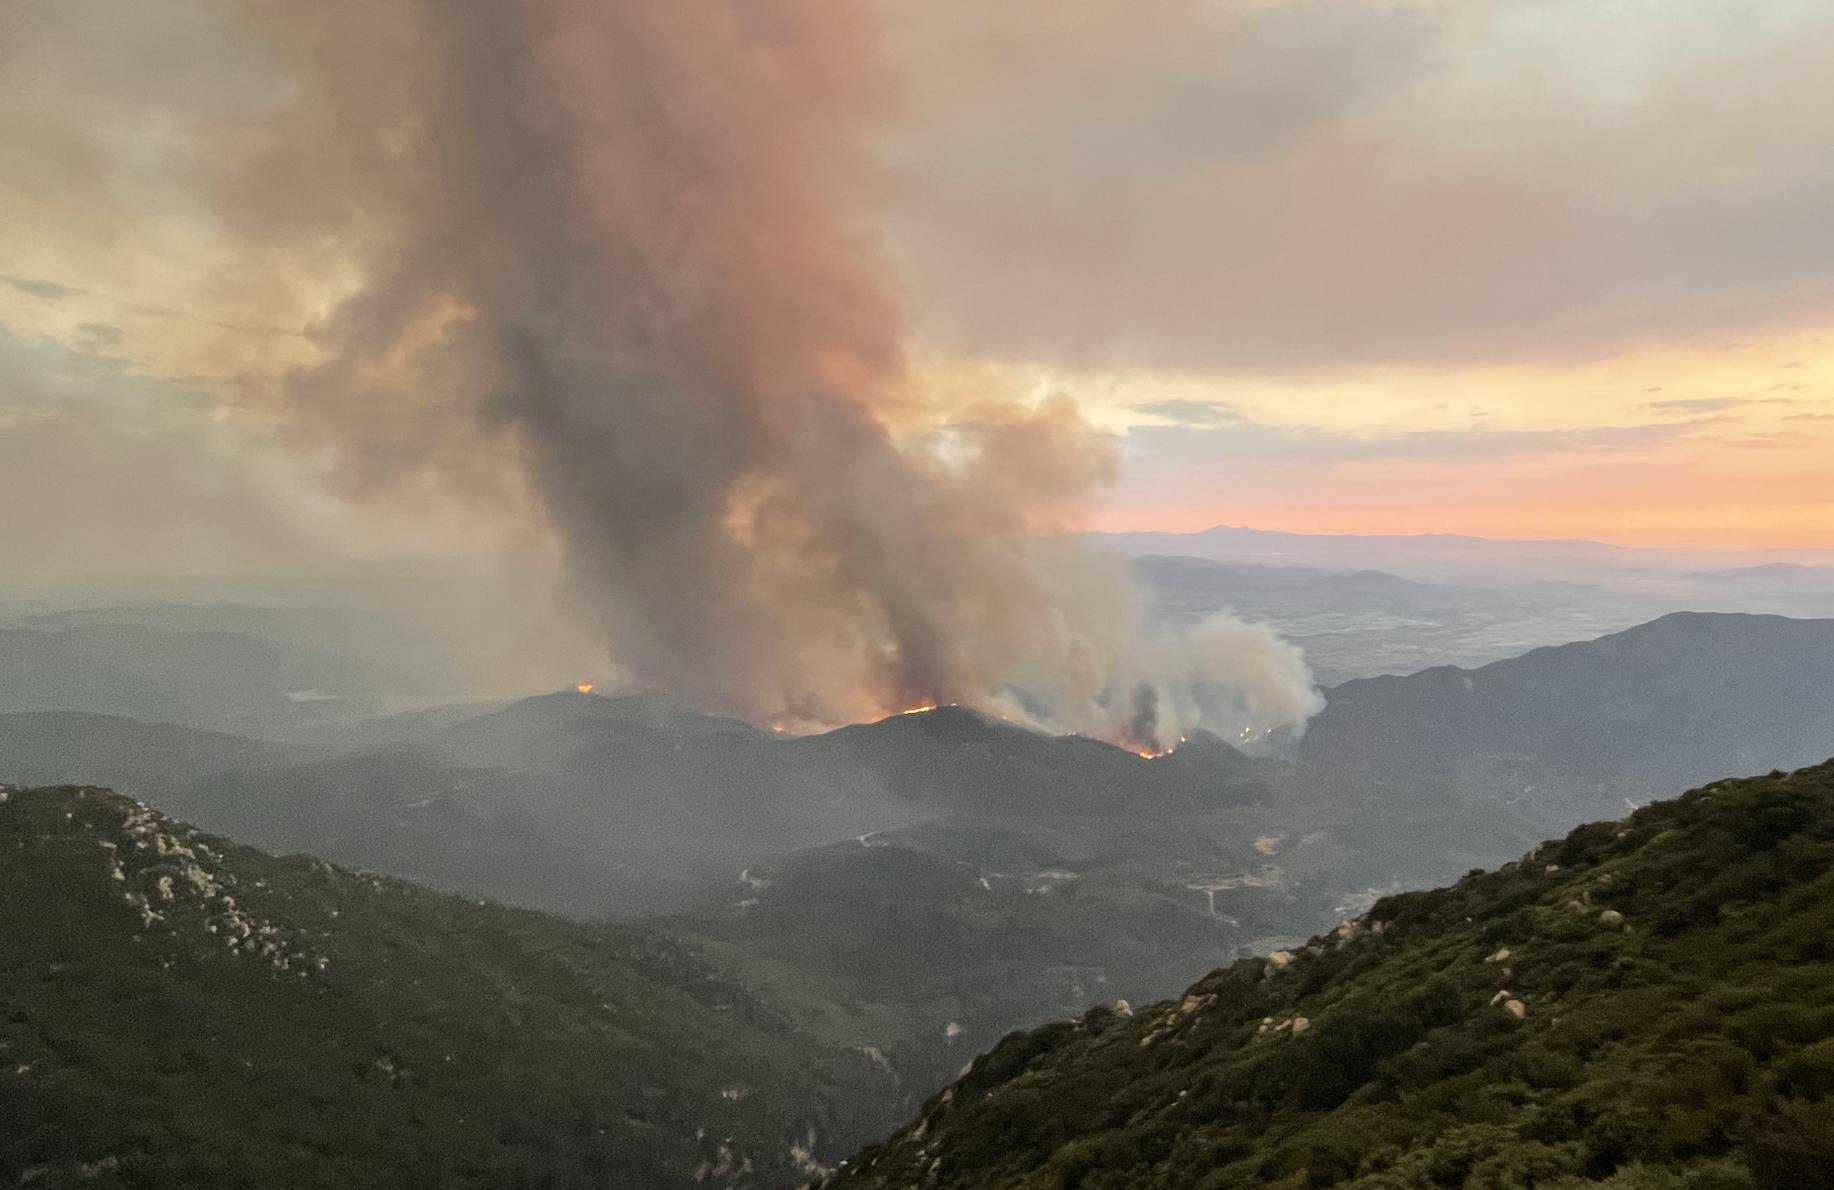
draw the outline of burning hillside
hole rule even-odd
[[[1140,601],[1121,563],[1074,542],[1117,472],[1118,448],[1064,396],[1010,397],[913,381],[899,283],[879,242],[880,142],[900,84],[883,51],[878,7],[849,0],[505,0],[491,4],[422,0],[296,6],[234,2],[235,34],[275,83],[266,103],[238,105],[233,126],[199,137],[194,199],[220,226],[237,294],[274,294],[277,324],[313,312],[288,366],[244,369],[237,411],[284,429],[346,496],[516,520],[562,553],[571,606],[591,621],[618,671],[705,711],[802,732],[953,702],[1039,726],[1161,749],[1190,725],[1273,727],[1317,708],[1301,656],[1266,630],[1224,617],[1169,642],[1143,636]]]

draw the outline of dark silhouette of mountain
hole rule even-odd
[[[1392,896],[1307,944],[1211,972],[1178,998],[1133,1008],[1104,1006],[1003,1040],[924,1106],[914,1122],[818,1184],[825,1190],[1197,1187],[1345,1187],[1354,1190],[1568,1187],[1789,1190],[1834,1184],[1834,763],[1788,775],[1722,781],[1614,822],[1589,824],[1493,873],[1472,873],[1451,888]]]
[[[401,738],[423,744],[448,758],[470,765],[518,768],[544,765],[579,748],[612,739],[668,741],[670,747],[686,738],[730,735],[754,742],[768,739],[770,734],[736,720],[701,715],[653,690],[616,697],[569,691],[523,699],[440,730]]]
[[[289,741],[327,751],[363,751],[424,740],[438,730],[476,719],[504,708],[505,702],[464,702],[438,704],[417,710],[353,719],[332,719],[269,728],[265,738]]]
[[[903,802],[952,811],[985,814],[1083,814],[1111,817],[1191,811],[1253,799],[1260,768],[1230,745],[1207,732],[1199,732],[1176,753],[1150,762],[1128,750],[1088,737],[1047,735],[959,707],[943,707],[785,742],[784,750],[796,765],[838,773],[856,784],[877,786]]]
[[[697,1186],[787,1188],[886,1126],[896,1097],[892,1079],[865,1055],[810,1041],[769,1003],[731,981],[683,941],[646,928],[591,926],[452,898],[304,858],[279,859],[196,832],[105,790],[0,788],[0,1122],[0,1183],[48,1186],[510,1187],[611,1185],[651,1190]]]
[[[1492,790],[1551,826],[1610,812],[1732,772],[1796,768],[1834,753],[1834,621],[1731,614],[1678,613],[1609,637],[1550,648],[1469,671],[1447,666],[1405,676],[1356,680],[1328,690],[1326,709],[1308,725],[1297,754],[1310,762],[1358,772],[1434,774]]]

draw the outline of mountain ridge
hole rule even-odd
[[[1352,1187],[1356,1190],[1517,1190],[1609,1186],[1617,1190],[1780,1190],[1834,1184],[1834,761],[1788,774],[1716,782],[1613,822],[1590,823],[1494,872],[1474,872],[1450,888],[1392,896],[1302,947],[1212,971],[1179,998],[1132,1010],[1103,1008],[1003,1040],[925,1105],[917,1120],[818,1184],[828,1190],[1057,1190],[1231,1190],[1236,1187]]]
[[[1466,781],[1509,791],[1526,812],[1539,808],[1546,828],[1616,811],[1729,772],[1798,767],[1834,753],[1834,720],[1821,693],[1834,684],[1834,622],[1765,615],[1681,612],[1593,640],[1546,647],[1474,669],[1442,666],[1411,674],[1359,679],[1326,690],[1326,705],[1289,754],[1305,761],[1353,771],[1432,774],[1463,773]]]
[[[773,1006],[719,973],[690,943],[653,928],[590,926],[438,894],[308,858],[277,859],[175,823],[116,793],[79,787],[0,790],[0,1121],[0,1182],[46,1186],[510,1187],[612,1183],[651,1190],[784,1187],[872,1132],[899,1100],[895,1082],[869,1055],[811,1042]]]

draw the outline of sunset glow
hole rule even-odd
[[[925,382],[1024,393],[1069,392],[1120,444],[1123,472],[1113,500],[1095,519],[1102,530],[1196,531],[1222,524],[1304,533],[1397,534],[1453,533],[1506,538],[1587,538],[1627,545],[1777,548],[1834,546],[1834,320],[1737,334],[1691,334],[1652,339],[1594,358],[1214,372],[1074,369],[988,359],[929,358]]]

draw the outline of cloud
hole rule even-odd
[[[1720,412],[1751,403],[1751,399],[1730,397],[1715,397],[1711,398],[1674,399],[1651,402],[1646,407],[1651,410],[1661,412]]]
[[[118,358],[45,340],[26,341],[0,325],[0,556],[7,560],[7,586],[48,586],[76,581],[162,578],[175,576],[296,573],[303,567],[322,565],[330,555],[298,492],[254,443],[209,417],[210,398],[174,382],[136,374]],[[109,336],[97,332],[90,339],[104,345]]]
[[[1124,694],[1162,681],[1122,565],[1090,553],[1070,583],[1036,563],[1032,539],[1078,526],[1114,478],[1114,446],[1066,400],[927,399],[908,379],[904,290],[880,244],[882,121],[893,105],[877,15],[859,0],[389,0],[299,7],[258,0],[29,0],[0,8],[0,41],[21,64],[0,75],[0,170],[27,182],[0,195],[0,221],[44,229],[28,243],[0,246],[0,272],[54,277],[82,302],[32,325],[77,345],[59,366],[132,389],[126,366],[213,378],[223,418],[262,422],[352,503],[430,503],[488,520],[520,518],[563,552],[569,592],[630,674],[702,708],[762,721],[822,726],[943,700],[1005,712],[1020,688],[1055,727],[1109,734]],[[1201,89],[1142,118],[1204,124],[1211,106]],[[79,426],[68,408],[35,423],[43,433]],[[1312,119],[1302,87],[1290,122]],[[180,312],[156,328],[140,314]]]
[[[1834,8],[1788,0],[1704,0],[1672,5],[1341,0],[1131,3],[1076,0],[1060,8],[944,1],[906,8],[924,120],[898,144],[903,181],[893,238],[928,335],[965,351],[1183,368],[1292,366],[1327,362],[1588,356],[1655,331],[1752,325],[1834,305],[1834,111],[1821,100]]]
[[[123,335],[119,327],[100,323],[84,322],[77,327],[77,344],[81,350],[95,354],[116,349],[122,345]]]
[[[45,280],[8,276],[0,277],[1,282],[22,293],[35,297],[51,300],[57,300],[76,295],[82,291],[73,287]]]
[[[1247,420],[1240,412],[1221,402],[1186,399],[1169,399],[1138,405],[1133,408],[1139,413],[1188,426],[1211,426],[1244,422]]]
[[[1352,461],[1401,460],[1448,462],[1476,462],[1528,455],[1573,453],[1652,453],[1697,434],[1720,419],[1703,418],[1675,422],[1549,430],[1475,428],[1449,431],[1436,430],[1350,433],[1309,426],[1276,426],[1250,423],[1212,428],[1139,426],[1127,433],[1126,452],[1128,469],[1151,469],[1169,466],[1225,466],[1237,461],[1326,464]]]

